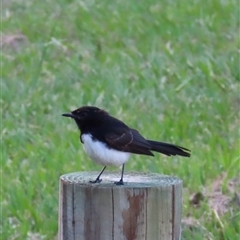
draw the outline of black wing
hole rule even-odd
[[[172,144],[161,142],[154,141],[150,140],[147,140],[143,137],[140,134],[137,130],[129,128],[129,127],[119,120],[112,117],[111,116],[111,120],[108,124],[108,132],[105,136],[104,140],[108,143],[108,145],[114,149],[126,152],[154,156],[154,154],[150,151],[155,151],[169,156],[174,155],[178,155],[186,157],[190,157],[190,150],[183,147]]]
[[[113,148],[121,151],[139,154],[154,156],[152,152],[150,151],[151,147],[151,146],[148,141],[139,134],[136,130],[123,127],[124,128],[119,128],[106,134],[105,140],[108,144],[109,146]]]

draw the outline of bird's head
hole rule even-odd
[[[78,126],[79,129],[82,130],[87,126],[91,126],[99,123],[104,116],[108,115],[109,114],[105,111],[96,107],[90,106],[83,106],[69,113],[65,113],[61,115],[65,117],[69,117],[73,118]]]

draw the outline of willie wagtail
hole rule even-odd
[[[105,111],[96,107],[90,106],[83,106],[69,113],[62,114],[62,116],[69,117],[74,119],[80,131],[80,139],[86,152],[92,160],[104,166],[102,170],[95,180],[90,183],[100,183],[101,181],[100,176],[106,168],[106,166],[122,166],[121,180],[114,183],[118,185],[123,185],[124,164],[128,161],[131,153],[153,156],[152,150],[169,156],[173,155],[177,155],[186,157],[190,157],[190,150],[186,148],[172,144],[145,139],[138,131],[129,127],[121,121],[111,116]]]

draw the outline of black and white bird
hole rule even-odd
[[[69,117],[74,119],[80,131],[80,140],[86,152],[93,161],[104,166],[102,170],[95,180],[90,183],[100,183],[101,181],[100,177],[108,165],[109,166],[122,166],[121,180],[114,183],[118,185],[123,185],[124,165],[128,160],[132,153],[135,154],[154,156],[153,151],[161,153],[169,156],[176,155],[186,157],[190,157],[190,150],[186,148],[172,144],[145,139],[138,131],[129,127],[121,121],[111,116],[105,111],[93,106],[83,106],[69,113],[62,114],[62,116]]]

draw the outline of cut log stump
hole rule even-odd
[[[97,172],[77,172],[66,174],[60,177],[59,210],[59,228],[58,239],[61,240],[179,240],[181,236],[182,189],[182,182],[179,178],[164,175],[139,173],[125,173],[124,178],[124,185],[120,186],[115,185],[114,182],[119,181],[120,173],[110,172],[104,172],[101,183],[93,184],[88,181],[94,180],[98,174]]]

